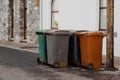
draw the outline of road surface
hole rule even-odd
[[[0,80],[120,80],[120,74],[119,70],[118,72],[112,72],[114,73],[107,72],[109,73],[102,71],[103,72],[99,71],[91,71],[84,69],[79,68],[81,67],[71,67],[59,69],[53,68],[52,67],[41,64],[38,65],[36,62],[37,56],[38,58],[38,53],[34,53],[20,50],[12,49],[4,47],[0,47]]]

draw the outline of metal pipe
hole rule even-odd
[[[115,70],[114,63],[114,0],[107,0],[107,51],[106,64],[106,70]]]

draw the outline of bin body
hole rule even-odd
[[[81,53],[81,65],[86,67],[91,68],[91,67],[96,69],[101,68],[102,68],[102,41],[104,36],[103,33],[99,32],[87,32],[85,33],[77,33],[77,34],[80,38],[80,43],[81,51],[80,49]]]
[[[55,32],[51,34],[48,34],[46,38],[47,38],[47,53],[48,51],[47,55],[48,53],[47,59],[48,57],[48,64],[49,64],[55,67],[67,67],[68,63],[68,48],[69,36],[69,32],[65,32],[61,31],[63,32]]]
[[[39,55],[38,58],[39,56],[39,61],[43,63],[46,63],[47,61],[47,52],[46,39],[45,31],[41,31],[43,30],[40,31],[35,33],[38,35],[38,39],[39,49]]]
[[[40,62],[45,63],[47,63],[47,48],[46,39],[46,35],[47,33],[51,33],[56,31],[58,30],[40,30],[36,31],[37,36],[38,34],[38,38],[39,50],[39,57],[38,57]]]
[[[70,36],[69,41],[69,50],[68,57],[69,55],[68,59],[68,63],[76,66],[80,66],[81,62],[80,57],[80,44],[79,46],[80,42],[79,44],[80,41],[78,35],[77,37],[74,33]]]
[[[69,40],[69,51],[68,56],[69,54],[68,61],[70,65],[80,66],[81,64],[81,58],[80,47],[79,43],[80,45],[80,39],[76,34],[76,32],[80,32],[78,33],[84,32],[88,32],[88,30],[79,30],[75,31],[70,31],[71,33]]]

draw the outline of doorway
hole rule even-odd
[[[24,26],[23,35],[24,39],[27,39],[26,35],[27,37],[26,31],[27,33],[27,22],[26,24],[27,18],[27,14],[26,16],[27,10],[27,4],[26,6],[27,0],[24,0]]]
[[[9,24],[8,37],[9,35],[8,39],[11,40],[14,38],[14,0],[9,0]]]
[[[58,12],[59,14],[58,7],[58,0],[52,0],[51,5],[51,29],[58,29]]]
[[[21,0],[20,9],[20,24],[21,22],[20,29],[20,37],[21,37],[20,41],[23,42],[28,42],[26,41],[27,37],[27,33],[26,35],[27,31],[27,22],[26,24],[27,18],[27,13],[26,15],[27,11],[27,0]]]

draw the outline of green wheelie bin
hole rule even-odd
[[[38,30],[40,31],[36,31],[37,36],[38,34],[38,38],[39,50],[39,54],[37,60],[38,63],[47,63],[47,52],[46,48],[47,50],[46,45],[46,37],[45,32],[47,31],[43,30]]]

